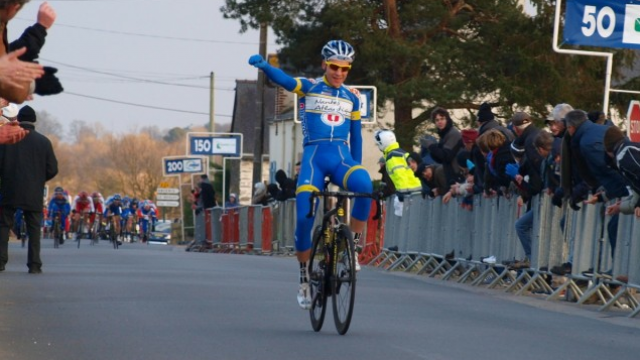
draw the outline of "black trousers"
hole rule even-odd
[[[40,257],[41,239],[41,224],[43,215],[42,211],[23,211],[28,237],[28,257],[27,266],[30,268],[36,268],[38,269],[42,267],[42,262]],[[0,209],[0,264],[6,264],[8,261],[8,249],[9,233],[14,224],[15,208],[5,206]]]

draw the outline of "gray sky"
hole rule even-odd
[[[221,0],[49,0],[58,15],[56,22],[50,30],[39,59],[42,64],[57,67],[65,92],[59,95],[44,97],[38,96],[28,104],[38,111],[47,111],[67,128],[72,120],[82,120],[90,123],[99,122],[107,130],[119,133],[132,131],[143,126],[156,125],[161,129],[168,129],[176,126],[201,125],[209,122],[209,73],[215,72],[215,123],[230,122],[233,106],[235,79],[257,79],[257,70],[246,64],[249,56],[258,52],[258,32],[252,30],[240,35],[238,21],[224,19],[218,9],[225,3]],[[9,41],[16,39],[26,27],[35,23],[38,8],[43,1],[31,0],[9,24]],[[270,34],[267,48],[270,53],[276,50],[274,36]],[[115,102],[123,102],[143,105],[149,108],[120,104]],[[176,112],[152,108],[167,108],[188,112]],[[153,82],[170,83],[165,85]]]

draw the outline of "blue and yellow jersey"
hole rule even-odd
[[[304,145],[311,143],[323,141],[333,141],[337,140],[348,141],[352,126],[351,122],[360,120],[360,99],[345,86],[336,88],[328,84],[324,77],[315,82],[304,78],[295,78],[296,86],[292,91],[300,97],[298,103],[300,120],[302,124],[303,141]]]

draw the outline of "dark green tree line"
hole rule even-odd
[[[469,110],[469,123],[482,102],[488,100],[495,107],[494,112],[506,120],[515,111],[527,108],[535,118],[544,119],[552,105],[563,101],[588,111],[602,108],[606,64],[602,58],[558,54],[552,51],[553,18],[555,13],[555,3],[547,0],[533,0],[536,10],[535,17],[525,13],[516,0],[349,0],[342,1],[250,0],[228,0],[221,10],[226,18],[239,20],[243,31],[250,27],[256,29],[261,22],[267,22],[273,29],[282,48],[279,54],[281,66],[289,73],[304,76],[316,76],[321,73],[319,50],[329,39],[344,39],[356,47],[356,59],[348,80],[349,84],[374,85],[378,88],[378,106],[390,100],[394,106],[395,130],[400,143],[407,147],[412,143],[416,128],[428,118],[433,106]],[[631,65],[636,54],[630,51],[616,51],[614,79],[619,78],[619,67]],[[612,105],[624,110],[628,104],[625,96],[613,96]]]

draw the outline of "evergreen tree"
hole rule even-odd
[[[525,109],[541,121],[547,116],[550,108],[557,103],[566,102],[586,110],[602,109],[606,62],[601,58],[557,54],[552,49],[553,20],[556,3],[545,0],[531,0],[536,8],[536,15],[526,14],[516,0],[382,0],[310,1],[228,0],[222,10],[225,17],[240,20],[243,31],[250,27],[255,28],[262,22],[267,22],[273,29],[282,48],[279,53],[281,67],[290,74],[311,77],[321,74],[319,53],[323,44],[332,39],[344,39],[356,48],[356,59],[348,80],[348,84],[373,85],[378,88],[378,106],[389,100],[393,103],[396,136],[404,148],[413,144],[416,130],[429,116],[434,105],[451,109],[468,109],[467,121],[470,125],[480,104],[489,101],[500,118],[507,121],[514,111]],[[617,49],[615,57],[618,68],[632,63],[635,53]],[[623,96],[615,96],[616,105],[623,109],[628,105]],[[618,77],[618,71],[614,70],[614,78]]]

